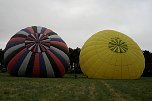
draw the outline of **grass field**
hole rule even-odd
[[[106,80],[92,79],[88,79],[84,76],[79,74],[77,79],[75,79],[73,75],[66,74],[64,78],[36,78],[16,77],[12,77],[5,73],[0,73],[0,101],[152,101],[152,78],[144,77],[139,80]]]

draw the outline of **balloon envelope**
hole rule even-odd
[[[122,33],[116,31],[110,30],[105,30],[97,33],[90,37],[85,43],[81,50],[80,55],[80,66],[82,70],[82,72],[88,76],[90,78],[113,79],[138,79],[142,75],[144,68],[144,57],[142,52],[138,45],[130,38]]]
[[[61,77],[64,75],[65,71],[65,69],[69,66],[68,49],[67,45],[66,44],[56,33],[49,29],[43,27],[37,26],[33,26],[31,27],[30,27],[23,29],[14,35],[9,41],[6,46],[5,51],[4,58],[5,64],[7,67],[8,72],[12,75],[17,76],[23,76],[42,77]]]

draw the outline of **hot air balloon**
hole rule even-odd
[[[5,50],[4,57],[5,65],[7,68],[8,73],[14,76],[18,76],[37,77],[63,77],[64,74],[66,69],[68,68],[69,64],[68,52],[68,48],[66,44],[56,33],[51,30],[44,27],[36,26],[31,26],[33,27],[28,27],[24,29],[21,30],[13,36],[11,38],[7,44]]]
[[[144,57],[142,52],[140,48],[131,38],[124,34],[123,33],[112,30],[105,30],[96,33],[87,40],[83,46],[80,53],[80,66],[83,73],[89,77],[87,78],[91,78],[110,79],[139,79],[141,76],[143,72],[144,68]]]

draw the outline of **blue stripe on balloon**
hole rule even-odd
[[[41,31],[42,35],[47,29],[47,28],[42,27]]]
[[[68,55],[68,53],[67,49],[60,45],[57,44],[53,44],[56,42],[52,43],[51,42],[51,46],[52,46],[62,51],[66,54]]]
[[[58,34],[52,31],[46,34],[49,36],[54,35],[56,35]]]
[[[40,76],[43,77],[47,77],[47,73],[45,64],[42,53],[39,53],[40,65]]]
[[[32,28],[35,34],[36,32],[37,34],[37,26],[32,26]]]
[[[5,51],[6,51],[10,48],[17,45],[22,44],[26,41],[23,41],[25,40],[18,42],[8,42],[6,46]]]
[[[70,64],[67,64],[66,60],[59,54],[54,50],[50,48],[49,50],[55,55],[57,56],[60,61],[61,61],[65,68]]]
[[[29,34],[33,34],[26,28],[24,29],[20,30],[23,31],[24,31]]]
[[[25,58],[29,52],[28,50],[18,59],[20,60],[16,61],[16,64],[15,64],[11,73],[12,75],[16,75],[17,76],[18,75],[18,71]]]
[[[60,38],[51,38],[51,41],[56,41],[66,43]]]
[[[55,61],[50,55],[50,54],[47,52],[51,50],[48,50],[45,52],[52,66],[54,73],[55,77],[61,77],[61,74],[59,70],[60,67],[57,67],[57,65]]]
[[[11,39],[14,38],[20,38],[21,37],[22,38],[26,38],[28,36],[21,34],[17,33],[19,34],[15,34],[15,35],[11,37]]]

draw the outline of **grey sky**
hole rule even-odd
[[[129,36],[136,41],[143,50],[148,49],[146,50],[152,51],[152,44],[151,46],[152,40],[151,38],[152,34],[152,0],[0,0],[0,48],[4,49],[6,44],[10,38],[12,36],[20,30],[27,27],[34,25],[42,26],[51,29],[59,35],[67,43],[68,47],[76,48],[77,47],[82,47],[84,43],[90,36],[99,31],[107,29],[112,29],[123,33]]]

